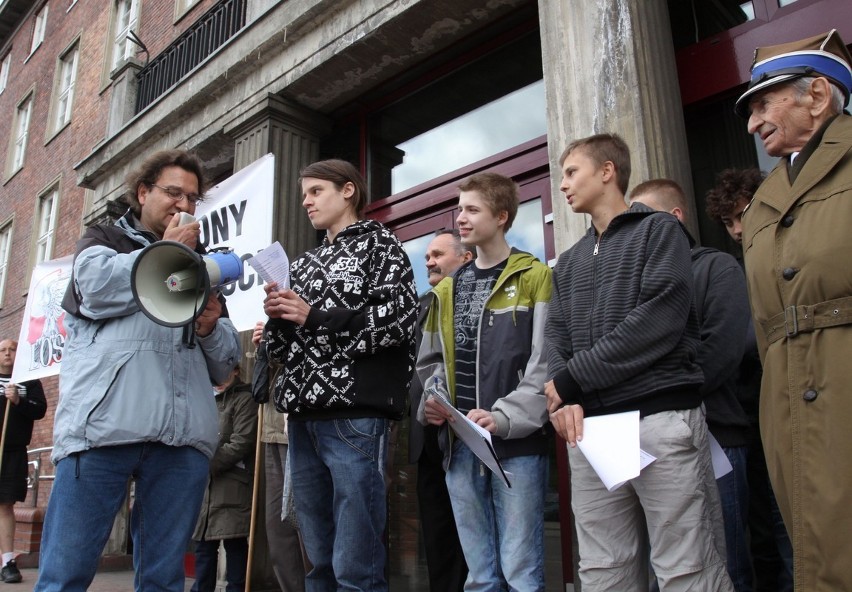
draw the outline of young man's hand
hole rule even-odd
[[[291,289],[278,290],[278,286],[274,282],[263,286],[267,295],[264,301],[264,312],[271,318],[279,318],[291,321],[303,327],[311,310],[310,305]]]
[[[566,440],[571,447],[575,447],[577,442],[582,440],[584,411],[581,405],[565,405],[550,415],[551,422],[559,436]]]
[[[258,347],[262,339],[264,326],[265,326],[264,322],[257,321],[253,330],[252,342],[255,347]]]
[[[424,411],[427,422],[432,425],[438,426],[442,425],[449,420],[450,422],[454,421],[449,411],[445,410],[442,405],[432,398],[431,397],[424,402]]]
[[[491,412],[481,409],[473,409],[468,413],[467,418],[481,427],[492,433],[496,433],[497,425]]]
[[[547,409],[549,413],[553,413],[563,405],[563,402],[555,387],[554,381],[550,380],[544,384],[544,391],[547,401]]]

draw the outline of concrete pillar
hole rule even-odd
[[[691,172],[667,7],[665,0],[538,0],[544,76],[548,110],[548,147],[552,180],[555,243],[557,255],[570,247],[584,234],[590,223],[585,216],[574,214],[559,190],[561,175],[557,158],[571,141],[597,133],[612,132],[623,137],[631,149],[632,170],[630,188],[648,179],[663,177],[675,180],[682,186],[693,205]],[[697,238],[697,220],[693,206],[689,228]]]
[[[290,259],[317,245],[316,234],[302,206],[301,190],[298,184],[298,176],[300,169],[318,159],[320,137],[328,132],[330,124],[323,116],[274,95],[270,95],[255,107],[247,117],[236,124],[225,128],[224,133],[235,139],[234,173],[271,151],[275,156],[275,201],[273,211],[273,240],[280,241]]]
[[[135,108],[138,87],[137,74],[143,68],[142,63],[137,59],[132,57],[124,60],[109,74],[112,84],[107,129],[107,138],[113,137],[136,113]]]

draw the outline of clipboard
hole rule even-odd
[[[444,396],[430,388],[430,396],[434,399],[453,416],[455,421],[448,423],[456,434],[485,465],[510,488],[512,475],[504,470],[494,450],[489,432],[473,422],[456,409]]]

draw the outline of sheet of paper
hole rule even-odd
[[[512,473],[505,472],[497,457],[492,445],[490,432],[473,422],[460,412],[440,394],[434,393],[430,396],[442,405],[455,419],[449,424],[456,434],[487,467],[498,477],[502,479],[511,488]]]
[[[656,457],[645,451],[640,448],[639,452],[640,456],[640,474],[643,469],[656,460]],[[626,480],[608,487],[608,491],[613,491],[617,489],[627,482]]]
[[[708,430],[708,438],[715,478],[718,479],[731,472],[733,468],[727,456],[721,446],[712,434],[711,435]]]
[[[616,489],[627,481],[637,476],[644,467],[657,459],[640,449],[639,438],[640,415],[638,411],[583,418],[583,439],[578,442],[578,446],[610,492]]]
[[[289,260],[287,255],[280,243],[277,241],[247,260],[247,263],[259,273],[264,283],[277,283],[280,289],[290,289]]]

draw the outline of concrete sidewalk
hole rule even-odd
[[[131,570],[121,570],[111,571],[103,570],[98,572],[92,584],[88,589],[91,592],[134,592],[133,582],[135,573]],[[32,592],[38,576],[38,568],[21,568],[23,582],[16,584],[7,584],[0,582],[0,590],[12,592]],[[187,577],[185,588],[187,592],[191,589],[194,579]]]

